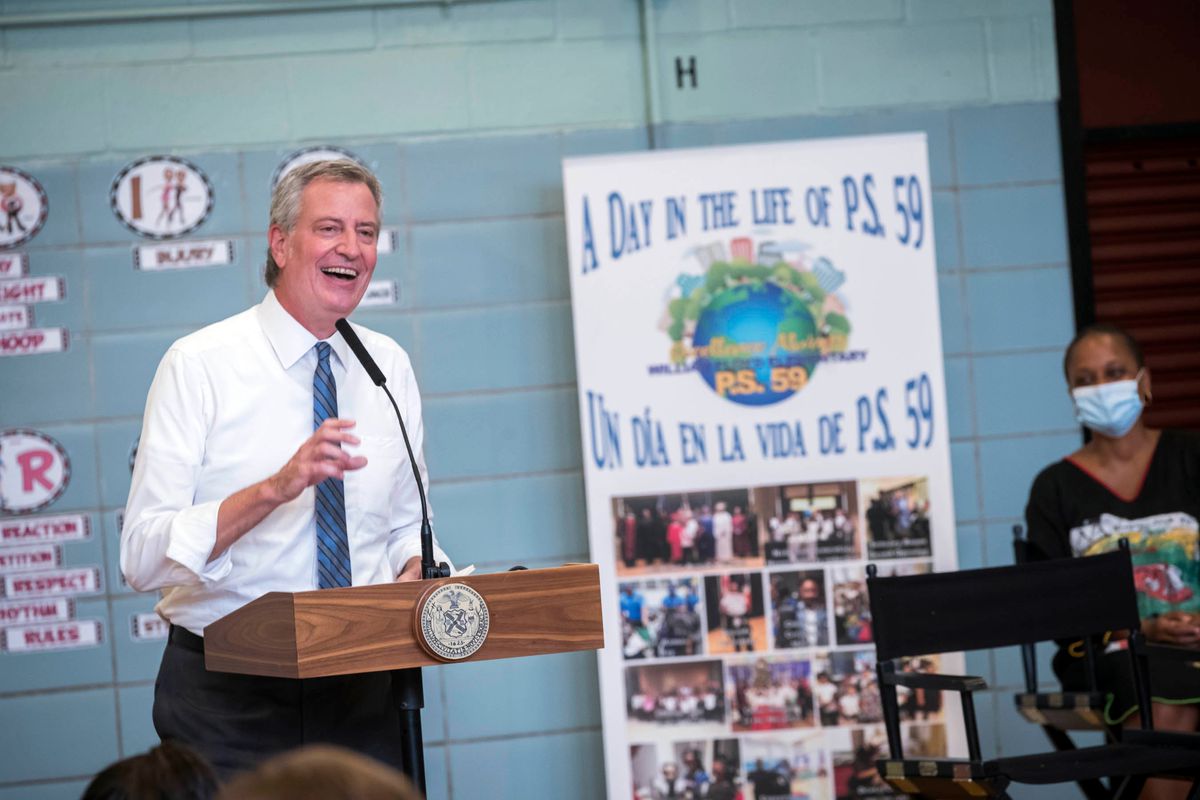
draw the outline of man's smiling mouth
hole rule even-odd
[[[354,280],[357,276],[357,272],[351,268],[334,266],[322,267],[321,271],[325,274],[338,279],[349,281]]]

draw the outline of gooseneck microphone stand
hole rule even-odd
[[[424,704],[422,674],[420,668],[392,670],[393,693],[399,713],[401,728],[401,759],[402,769],[414,783],[423,798],[427,794],[423,756],[423,744],[420,716]],[[451,571],[445,562],[435,562],[433,547],[433,535],[424,487],[401,413],[393,396],[386,386],[386,379],[346,319],[339,319],[335,325],[375,385],[383,389],[395,411],[420,498],[422,517],[420,536],[423,580],[449,577]]]

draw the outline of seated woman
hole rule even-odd
[[[1065,350],[1064,369],[1078,420],[1091,431],[1090,441],[1068,457],[1045,468],[1033,482],[1026,511],[1029,540],[1043,558],[1084,556],[1116,549],[1121,538],[1129,539],[1134,562],[1142,629],[1148,641],[1184,647],[1200,647],[1200,525],[1200,435],[1146,427],[1141,412],[1151,400],[1151,381],[1139,345],[1121,328],[1100,324],[1084,328]],[[1155,661],[1151,668],[1154,728],[1163,730],[1200,731],[1200,671],[1193,662]],[[1137,727],[1140,719],[1128,660],[1118,636],[1108,643],[1098,666],[1100,689],[1107,693],[1106,722]],[[1052,664],[1066,690],[1085,690],[1087,685],[1081,642],[1061,647]],[[1168,780],[1149,781],[1143,797],[1172,797],[1179,787]]]

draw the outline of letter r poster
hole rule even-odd
[[[567,159],[563,167],[567,232],[590,549],[601,570],[606,647],[598,654],[608,797],[850,798],[887,793],[872,764],[886,753],[865,571],[873,562],[882,576],[952,570],[957,564],[927,147],[923,133]],[[936,692],[908,691],[900,696],[905,755],[960,753],[961,723]],[[961,655],[910,659],[905,670],[959,671]]]

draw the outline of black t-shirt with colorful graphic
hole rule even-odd
[[[1138,494],[1131,499],[1122,498],[1071,460],[1061,460],[1042,471],[1034,481],[1026,511],[1029,540],[1047,558],[1091,555],[1116,549],[1121,538],[1129,539],[1133,558],[1140,611],[1142,618],[1171,611],[1200,612],[1200,522],[1200,435],[1163,430]]]
[[[1033,483],[1026,511],[1029,540],[1045,559],[1092,555],[1116,549],[1121,538],[1130,540],[1140,614],[1143,618],[1172,611],[1200,613],[1200,434],[1163,430],[1141,486],[1134,498],[1122,498],[1076,463],[1065,459],[1042,470]],[[1170,702],[1196,702],[1200,691],[1200,671],[1183,662],[1153,663],[1150,671],[1154,699]],[[1136,708],[1125,657],[1100,666],[1102,688],[1113,693],[1106,711],[1110,722],[1117,722]],[[1055,657],[1055,670],[1067,689],[1083,689],[1081,658],[1068,658],[1065,648]]]

